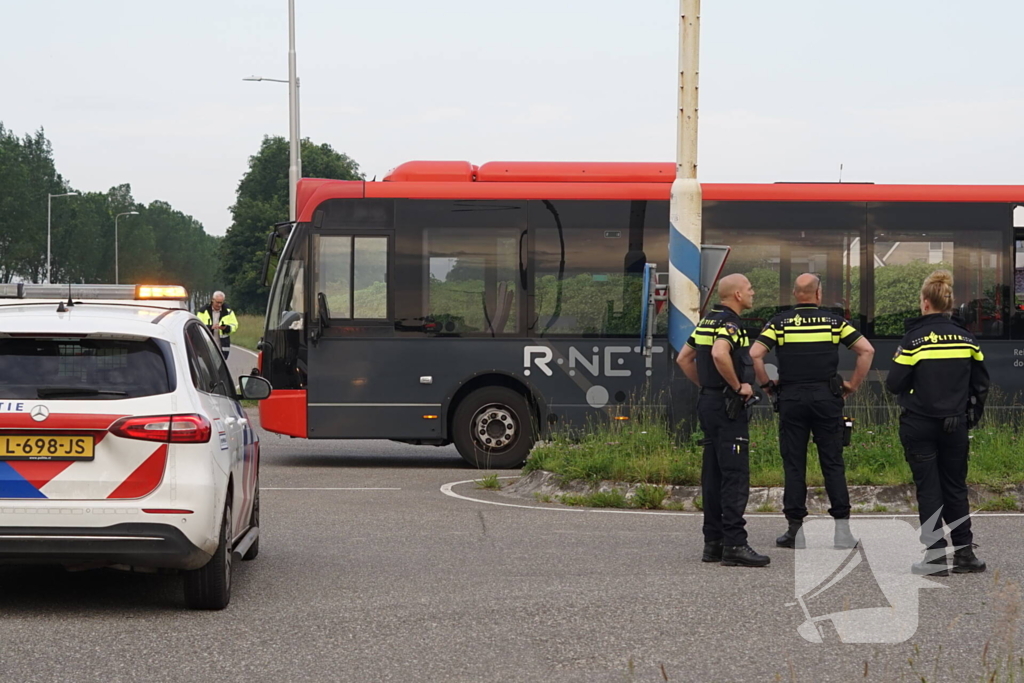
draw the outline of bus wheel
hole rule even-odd
[[[461,456],[473,466],[483,469],[502,469],[517,468],[524,463],[535,441],[534,424],[529,406],[525,398],[514,390],[504,387],[487,387],[475,391],[461,401],[455,411],[452,426],[452,438]]]

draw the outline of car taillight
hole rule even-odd
[[[210,441],[212,429],[210,423],[204,416],[196,414],[186,415],[133,417],[121,418],[108,429],[110,433],[125,438],[171,443],[204,443]]]

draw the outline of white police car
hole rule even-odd
[[[196,317],[184,309],[187,294],[182,287],[29,285],[0,285],[0,563],[57,563],[74,567],[111,566],[183,570],[186,603],[196,609],[221,609],[229,603],[233,557],[252,560],[259,551],[259,441],[246,416],[218,344]],[[260,377],[242,377],[240,390],[246,398],[261,399],[270,394],[270,384]]]

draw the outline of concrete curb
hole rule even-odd
[[[566,481],[558,474],[537,469],[504,488],[503,492],[534,501],[540,496],[548,496],[557,501],[557,496],[567,493],[580,494],[618,490],[624,493],[627,499],[631,498],[640,484],[608,481],[570,480]],[[869,486],[858,485],[849,487],[853,513],[911,513],[917,511],[915,492],[913,485],[883,486]],[[969,485],[969,499],[973,509],[991,500],[1009,498],[1016,502],[1016,511],[1024,510],[1024,483],[1000,488]],[[779,487],[752,487],[746,512],[781,512],[783,489]],[[663,487],[670,491],[666,502],[682,504],[686,510],[699,510],[694,501],[701,493],[699,486],[671,486]],[[824,487],[809,487],[807,504],[810,514],[827,514],[829,503]]]

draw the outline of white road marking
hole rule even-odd
[[[526,505],[498,502],[471,498],[454,492],[451,488],[464,484],[475,483],[480,480],[475,479],[448,483],[441,486],[440,490],[444,495],[459,499],[477,503],[507,507],[565,512],[582,512],[616,514],[634,514],[664,516],[685,516],[690,517],[703,516],[703,512],[687,512],[663,511],[607,509],[581,508],[571,507],[548,507],[537,505]],[[852,519],[893,519],[903,517],[918,518],[917,513],[903,514],[859,514],[855,513]],[[1024,513],[1001,513],[975,512],[971,517],[1024,517]],[[771,518],[784,517],[783,513],[745,513],[745,518]],[[519,476],[504,476],[497,479],[517,479]],[[818,515],[809,515],[810,519],[818,518]]]
[[[385,487],[261,487],[260,490],[277,491],[398,491],[402,490],[401,488]]]
[[[236,350],[245,352],[250,354],[255,357],[258,357],[258,354],[255,352],[240,346],[235,345],[231,347],[232,350]]]

